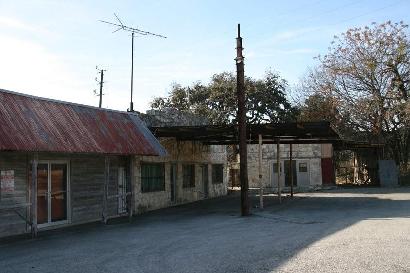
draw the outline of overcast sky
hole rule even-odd
[[[197,81],[207,82],[213,74],[225,71],[234,71],[236,24],[241,22],[241,29],[244,40],[245,74],[259,79],[268,68],[279,72],[292,86],[306,73],[307,68],[315,65],[314,56],[325,53],[334,35],[339,34],[351,27],[368,25],[372,22],[399,21],[410,23],[410,0],[398,0],[294,1],[257,0],[253,1],[182,0],[156,1],[112,1],[0,0],[0,88],[33,95],[97,106],[98,99],[92,91],[99,88],[94,80],[97,75],[96,66],[106,69],[103,107],[125,111],[130,106],[131,34],[121,31],[113,33],[114,28],[98,21],[103,20],[116,22],[113,12],[118,14],[124,24],[167,36],[167,39],[146,36],[136,37],[134,53],[134,109],[145,112],[149,107],[149,102],[156,96],[163,96],[168,93],[173,82],[187,85]]]

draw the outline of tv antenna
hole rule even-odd
[[[131,32],[132,34],[132,49],[131,60],[132,58],[131,65],[131,95],[130,108],[126,111],[130,112],[134,112],[133,105],[133,73],[134,53],[134,34],[137,34],[145,36],[154,36],[160,38],[168,38],[165,36],[161,35],[135,28],[124,25],[117,15],[114,12],[114,15],[119,23],[114,23],[102,20],[99,21],[119,28],[113,31],[113,33],[121,30]]]

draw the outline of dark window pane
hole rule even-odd
[[[184,164],[183,167],[183,187],[186,188],[191,187],[195,187],[195,165],[193,164]]]
[[[141,191],[143,192],[147,192],[164,191],[165,189],[165,177],[164,164],[162,163],[142,163],[141,166]]]
[[[299,172],[307,172],[307,163],[303,162],[305,163],[299,163]]]
[[[218,184],[223,183],[223,164],[213,164],[212,167],[212,183],[214,184]]]
[[[37,167],[37,223],[40,224],[48,222],[48,164],[38,164]]]
[[[67,206],[66,208],[67,202],[67,164],[51,164],[51,207],[51,222],[58,221],[67,219]]]
[[[273,173],[277,173],[278,171],[278,165],[279,164],[275,163],[273,165]]]

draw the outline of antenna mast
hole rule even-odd
[[[133,77],[134,55],[134,34],[137,34],[147,36],[155,36],[159,38],[168,38],[165,36],[161,35],[135,28],[124,25],[117,15],[114,12],[114,15],[119,23],[114,23],[106,21],[101,20],[99,21],[116,27],[118,28],[112,32],[114,33],[120,30],[131,32],[132,41],[131,45],[132,49],[131,60],[131,89],[130,104],[130,108],[126,110],[129,112],[134,112],[133,105]]]

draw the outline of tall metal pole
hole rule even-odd
[[[133,71],[134,55],[134,32],[132,32],[132,56],[131,73],[131,94],[130,105],[129,112],[133,112],[134,111],[133,108]]]
[[[123,24],[123,23],[118,16],[114,13],[114,15],[119,23],[114,23],[101,20],[100,21],[106,24],[117,27],[117,29],[112,32],[116,32],[120,30],[127,31],[132,33],[132,56],[131,77],[131,93],[130,108],[126,111],[132,112],[134,111],[133,106],[133,73],[134,53],[134,35],[135,33],[146,36],[153,36],[161,38],[168,38],[165,36],[161,35],[147,31],[142,30],[137,28],[127,26]]]
[[[244,58],[242,54],[243,49],[242,44],[242,39],[240,35],[240,24],[238,24],[238,37],[236,38],[237,46],[236,48],[237,52],[236,62],[237,76],[237,87],[238,109],[239,142],[240,158],[240,170],[241,192],[241,215],[245,216],[249,215],[249,208],[248,185],[247,163],[246,122],[245,95],[244,80]]]

